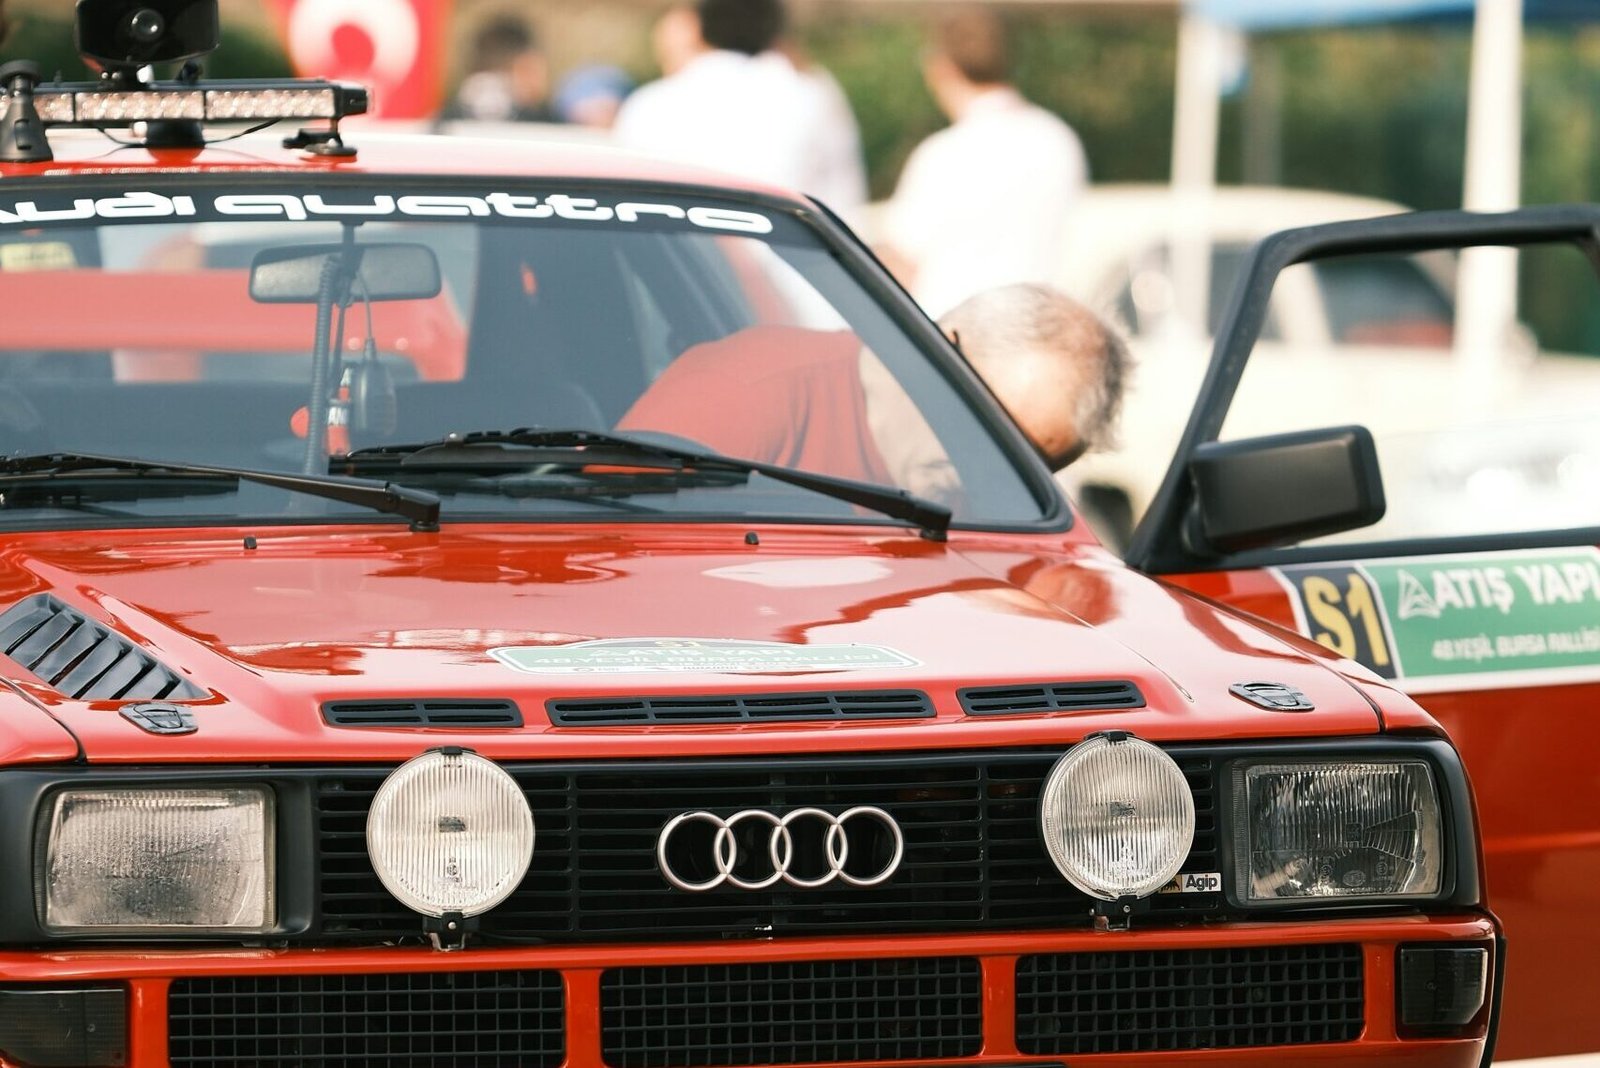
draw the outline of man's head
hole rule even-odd
[[[1128,352],[1122,339],[1082,305],[1057,291],[1042,285],[1022,284],[990,289],[965,301],[940,319],[940,325],[959,342],[960,348],[1053,470],[1062,469],[1089,449],[1111,443],[1129,366]]]
[[[470,65],[470,74],[492,75],[501,80],[510,96],[512,106],[518,108],[534,107],[545,102],[549,92],[549,75],[548,64],[535,31],[528,23],[516,16],[507,14],[493,17],[480,28],[474,37]]]
[[[523,54],[540,51],[538,41],[530,26],[515,16],[500,15],[490,19],[480,27],[473,39],[471,66],[474,71],[508,71]]]
[[[710,48],[757,55],[772,48],[785,30],[786,16],[783,0],[699,0],[697,5],[702,39]]]
[[[943,109],[954,118],[959,117],[963,102],[972,95],[1009,82],[1011,78],[1011,50],[1006,26],[1001,16],[989,8],[974,5],[950,14],[936,28],[925,58],[924,74],[930,90]]]

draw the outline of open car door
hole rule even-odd
[[[1259,246],[1220,331],[1207,378],[1171,469],[1129,547],[1128,563],[1194,591],[1312,637],[1414,697],[1450,732],[1475,783],[1491,905],[1506,925],[1508,956],[1498,1055],[1508,1059],[1600,1049],[1600,748],[1600,241],[1600,206],[1536,208],[1497,216],[1426,213],[1287,231]],[[1518,255],[1524,304],[1553,326],[1537,347],[1522,329],[1495,352],[1462,354],[1417,344],[1405,302],[1381,283],[1387,263],[1403,261],[1449,276],[1457,250],[1479,246],[1474,255]],[[1313,261],[1332,261],[1376,280],[1362,299],[1338,310],[1350,332],[1380,343],[1382,358],[1331,368],[1339,349],[1283,355],[1256,344],[1275,283]]]

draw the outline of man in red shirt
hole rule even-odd
[[[668,367],[618,423],[619,430],[652,430],[674,434],[726,455],[905,489],[918,496],[956,506],[961,498],[960,478],[932,429],[890,371],[852,332],[758,325],[689,349]],[[1126,372],[1126,350],[1119,337],[1082,306],[1048,287],[1021,284],[984,293],[955,308],[942,322],[1053,471],[1110,438]]]
[[[687,350],[668,367],[619,422],[618,430],[647,429],[677,434],[723,454],[878,484],[896,482],[868,427],[867,401],[862,383],[862,343],[848,331],[827,332],[788,326],[756,326]]]

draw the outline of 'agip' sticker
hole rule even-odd
[[[637,638],[633,639],[604,639],[541,647],[507,647],[490,650],[492,656],[515,670],[538,674],[605,674],[686,672],[736,674],[769,673],[801,673],[918,666],[918,662],[891,648],[856,644],[817,645],[719,639],[677,638]]]
[[[1273,570],[1290,593],[1299,629],[1316,641],[1415,692],[1479,689],[1531,681],[1550,683],[1600,677],[1600,549],[1576,548],[1295,566]]]

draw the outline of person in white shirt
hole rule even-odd
[[[858,210],[864,192],[836,179],[840,154],[859,156],[859,139],[839,148],[838,108],[849,108],[839,93],[822,90],[787,58],[773,51],[785,28],[783,0],[699,0],[700,35],[708,49],[687,59],[679,70],[634,92],[622,106],[613,134],[618,144],[628,148],[767,182],[817,197],[844,215]]]
[[[995,12],[976,7],[955,13],[942,23],[923,67],[928,87],[953,124],[927,138],[910,156],[884,215],[880,255],[928,312],[937,316],[978,291],[1007,284],[1053,282],[1062,255],[1066,220],[1087,181],[1088,166],[1079,138],[1063,120],[1025,99],[1010,83],[1010,54],[1004,24]]]
[[[819,123],[817,134],[818,155],[810,163],[809,188],[802,187],[804,191],[822,202],[853,226],[859,225],[868,197],[868,183],[859,126],[848,99],[839,83],[827,69],[814,61],[792,37],[786,37],[762,57],[770,62],[787,63],[797,72],[808,91],[814,94]]]

